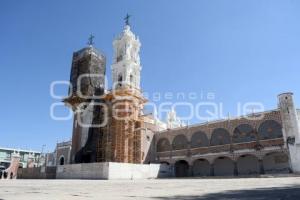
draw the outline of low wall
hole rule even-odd
[[[56,167],[40,167],[36,168],[22,168],[18,169],[17,178],[20,179],[55,179],[56,177]]]
[[[164,165],[158,164],[139,164],[119,163],[109,163],[109,175],[108,179],[152,179],[165,176],[164,175],[162,170],[163,166]]]
[[[294,173],[300,174],[300,144],[297,144],[297,143],[293,145],[289,145],[289,149],[291,161],[292,169]]]
[[[67,165],[59,166],[57,167],[56,176],[57,179],[106,179],[104,180],[111,179],[109,180],[116,179],[149,179],[161,177],[168,177],[170,173],[170,168],[167,166],[159,164],[137,164],[123,163],[105,162],[103,163],[88,163]]]
[[[59,179],[108,179],[108,169],[109,163],[103,162],[105,163],[90,163],[74,164],[57,166],[56,174],[56,178]]]

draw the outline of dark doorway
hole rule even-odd
[[[83,155],[82,156],[82,163],[91,163],[91,154],[85,154]]]
[[[225,157],[220,157],[216,159],[214,163],[214,170],[215,176],[233,176],[234,174],[234,165],[233,161],[229,158]]]
[[[59,161],[60,165],[64,165],[64,157],[61,157]]]
[[[210,176],[210,164],[207,160],[203,159],[198,159],[200,160],[196,160],[193,164],[193,176]]]
[[[181,161],[177,161],[175,164],[175,176],[178,177],[186,177],[188,176],[189,166],[187,162],[183,160],[179,160]]]
[[[259,174],[259,163],[258,158],[252,155],[243,155],[239,157],[237,161],[238,174],[241,175],[250,175]]]

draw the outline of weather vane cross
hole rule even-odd
[[[92,46],[94,43],[94,35],[90,34],[89,38],[88,39],[88,45]]]
[[[127,25],[129,25],[129,18],[132,16],[127,13],[126,17],[124,18],[126,26]]]

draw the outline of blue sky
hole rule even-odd
[[[215,92],[215,102],[224,104],[224,113],[230,112],[235,115],[238,102],[262,102],[267,110],[277,108],[277,95],[282,92],[291,91],[295,93],[296,104],[300,107],[299,69],[300,65],[300,11],[300,2],[295,0],[246,0],[242,1],[222,0],[166,0],[78,1],[71,0],[29,1],[2,0],[0,4],[0,57],[1,91],[0,146],[40,150],[43,144],[46,144],[46,150],[52,151],[57,141],[71,139],[72,121],[56,121],[51,119],[49,111],[51,104],[60,101],[51,97],[49,90],[51,82],[58,80],[69,80],[72,53],[85,46],[90,33],[95,34],[95,46],[107,55],[107,72],[109,77],[112,58],[112,42],[116,35],[122,31],[124,23],[123,19],[127,12],[133,16],[131,20],[132,29],[141,39],[142,84],[143,90],[149,94],[171,92],[196,92],[200,98],[188,101],[194,104],[202,100],[202,93]],[[67,88],[59,87],[56,92],[63,95],[67,94]],[[184,115],[185,110],[178,108],[178,115]],[[58,114],[65,115],[66,111],[59,109]],[[198,122],[194,118],[191,123]]]

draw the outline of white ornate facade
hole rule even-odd
[[[181,121],[177,116],[176,112],[173,107],[168,113],[167,116],[167,128],[170,129],[178,128],[179,127],[184,126],[184,125]]]
[[[113,62],[112,69],[113,89],[124,86],[128,86],[132,88],[140,90],[140,73],[141,69],[139,52],[141,44],[139,40],[133,33],[130,29],[130,25],[126,25],[123,31],[120,36],[115,39],[113,43],[114,51],[114,58]]]

